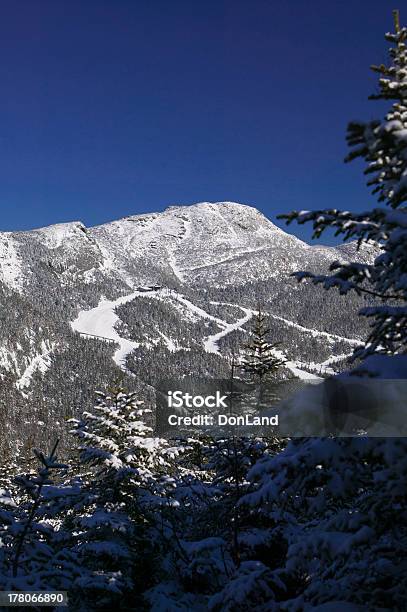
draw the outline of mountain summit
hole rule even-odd
[[[112,283],[133,288],[141,283],[214,283],[219,286],[244,282],[249,279],[263,279],[281,277],[301,268],[326,266],[336,259],[354,258],[355,249],[333,248],[309,245],[279,228],[254,207],[231,202],[203,203],[186,206],[170,206],[162,212],[135,215],[87,229],[82,222],[63,223],[27,232],[14,232],[0,233],[0,280],[9,287],[23,293],[30,292],[30,287],[35,286],[37,279],[44,276],[44,266],[49,268],[49,275],[58,276],[59,285]]]

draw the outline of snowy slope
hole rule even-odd
[[[336,259],[346,259],[347,255],[336,249],[321,247],[311,247],[295,237],[284,232],[253,207],[229,202],[205,203],[188,206],[173,206],[160,213],[133,216],[90,229],[89,234],[104,252],[109,252],[110,261],[129,278],[133,277],[137,283],[152,282],[159,276],[164,276],[175,284],[186,282],[212,282],[223,284],[245,280],[255,274],[256,278],[272,278],[295,271],[300,266],[331,262]]]
[[[115,308],[120,305],[132,300],[137,296],[137,291],[131,294],[112,301],[102,298],[97,307],[87,311],[80,311],[77,317],[71,324],[72,328],[79,333],[91,337],[96,337],[109,340],[119,345],[113,356],[115,363],[120,367],[124,367],[126,355],[139,346],[139,344],[121,337],[116,330],[115,327],[119,319],[115,312]]]

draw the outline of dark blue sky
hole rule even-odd
[[[87,226],[131,214],[164,209],[166,205],[209,201],[232,200],[255,205],[274,220],[276,214],[296,208],[337,207],[357,210],[374,204],[364,183],[360,164],[344,165],[346,123],[353,118],[371,118],[382,113],[379,105],[366,99],[377,85],[368,65],[388,60],[384,31],[392,28],[391,4],[384,0],[278,0],[2,0],[0,28],[0,180],[1,230],[24,229],[80,218]],[[295,227],[291,230],[308,239],[309,230]]]

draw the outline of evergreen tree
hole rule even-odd
[[[393,100],[391,108],[383,120],[371,121],[367,123],[353,122],[349,124],[347,140],[352,149],[345,161],[361,157],[367,163],[365,174],[369,175],[368,185],[373,186],[373,192],[385,206],[359,213],[345,212],[334,209],[294,212],[282,216],[289,223],[294,220],[300,223],[313,222],[314,237],[319,237],[329,227],[336,228],[335,235],[342,235],[344,240],[357,239],[359,247],[363,242],[374,241],[381,249],[373,264],[333,262],[330,275],[315,275],[309,272],[296,273],[298,280],[309,277],[315,284],[320,283],[327,289],[337,287],[342,295],[354,290],[359,295],[373,296],[382,302],[362,308],[359,314],[371,318],[371,331],[364,347],[356,352],[356,356],[364,358],[375,354],[394,355],[406,354],[407,346],[407,160],[407,27],[400,28],[398,11],[394,11],[395,32],[386,34],[386,40],[394,44],[390,51],[391,61],[390,65],[373,66],[372,69],[380,74],[378,92],[370,97],[375,100]],[[376,356],[376,364],[388,362]]]
[[[75,550],[71,548],[71,534],[61,526],[60,516],[65,510],[67,498],[77,498],[80,491],[76,486],[66,486],[60,482],[55,484],[55,479],[61,476],[67,467],[56,460],[56,443],[48,456],[38,451],[34,452],[40,464],[36,472],[17,476],[15,480],[19,490],[15,490],[15,501],[11,495],[4,490],[0,490],[0,520],[2,524],[0,531],[0,539],[2,550],[0,581],[0,587],[4,590],[33,591],[71,590],[73,584],[82,573]]]
[[[241,362],[242,370],[249,375],[252,379],[256,380],[261,384],[264,379],[279,369],[286,361],[277,355],[277,347],[280,343],[271,343],[267,341],[270,331],[266,326],[266,317],[261,311],[260,306],[258,312],[255,316],[252,331],[252,337],[249,343],[245,344],[246,353]]]
[[[356,437],[352,438],[303,438],[290,440],[283,451],[275,455],[265,455],[248,471],[247,478],[253,489],[240,501],[246,510],[253,509],[256,518],[269,526],[262,539],[253,540],[260,560],[273,570],[266,581],[281,600],[275,610],[297,610],[314,609],[335,610],[390,610],[400,612],[404,611],[407,594],[407,576],[402,563],[407,559],[407,530],[403,515],[406,501],[407,455],[407,442],[405,438]],[[252,581],[264,580],[264,575],[257,577],[254,573]],[[235,583],[233,596],[238,600],[238,591]],[[283,590],[277,582],[278,577],[283,584]],[[313,604],[309,609],[306,601]]]
[[[150,537],[147,533],[148,517],[160,503],[159,493],[159,480],[168,467],[165,440],[149,436],[152,430],[144,422],[146,411],[141,408],[142,402],[137,400],[136,393],[126,393],[120,388],[114,388],[109,396],[100,392],[93,412],[84,412],[82,421],[73,420],[75,427],[72,433],[80,439],[80,464],[85,471],[82,475],[82,497],[69,521],[76,540],[75,548],[79,555],[80,563],[88,570],[83,579],[76,582],[91,609],[110,608],[121,600],[124,593],[133,601],[145,586],[149,577],[148,553],[151,549]]]

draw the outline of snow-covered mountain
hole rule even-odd
[[[346,259],[354,257],[355,251],[349,245],[336,248],[310,246],[279,228],[253,207],[229,202],[201,203],[189,206],[171,206],[163,212],[132,216],[88,229],[80,221],[50,226],[28,232],[0,233],[0,279],[9,287],[22,293],[30,292],[39,274],[39,267],[47,267],[57,276],[60,285],[97,283],[113,279],[132,288],[141,283],[155,283],[165,279],[177,283],[192,283],[209,282],[223,285],[246,281],[254,276],[257,280],[285,276],[299,267],[318,267],[339,258]],[[35,253],[39,254],[39,259],[31,257]]]
[[[299,285],[288,275],[300,269],[323,271],[335,260],[372,260],[377,252],[373,245],[358,252],[353,244],[338,247],[310,246],[279,228],[253,207],[230,202],[205,203],[188,206],[171,206],[163,212],[132,216],[91,228],[78,221],[25,232],[0,232],[0,372],[2,379],[3,414],[11,401],[14,406],[13,417],[31,423],[41,414],[40,422],[52,415],[53,422],[75,413],[79,405],[90,401],[95,387],[105,386],[119,376],[146,397],[159,376],[181,376],[186,373],[222,376],[228,372],[228,355],[239,352],[250,328],[250,318],[259,305],[268,313],[272,339],[282,341],[282,350],[295,375],[326,372],[349,354],[367,331],[355,315],[361,302],[355,298],[343,298],[306,284]],[[35,416],[26,406],[35,404]]]

